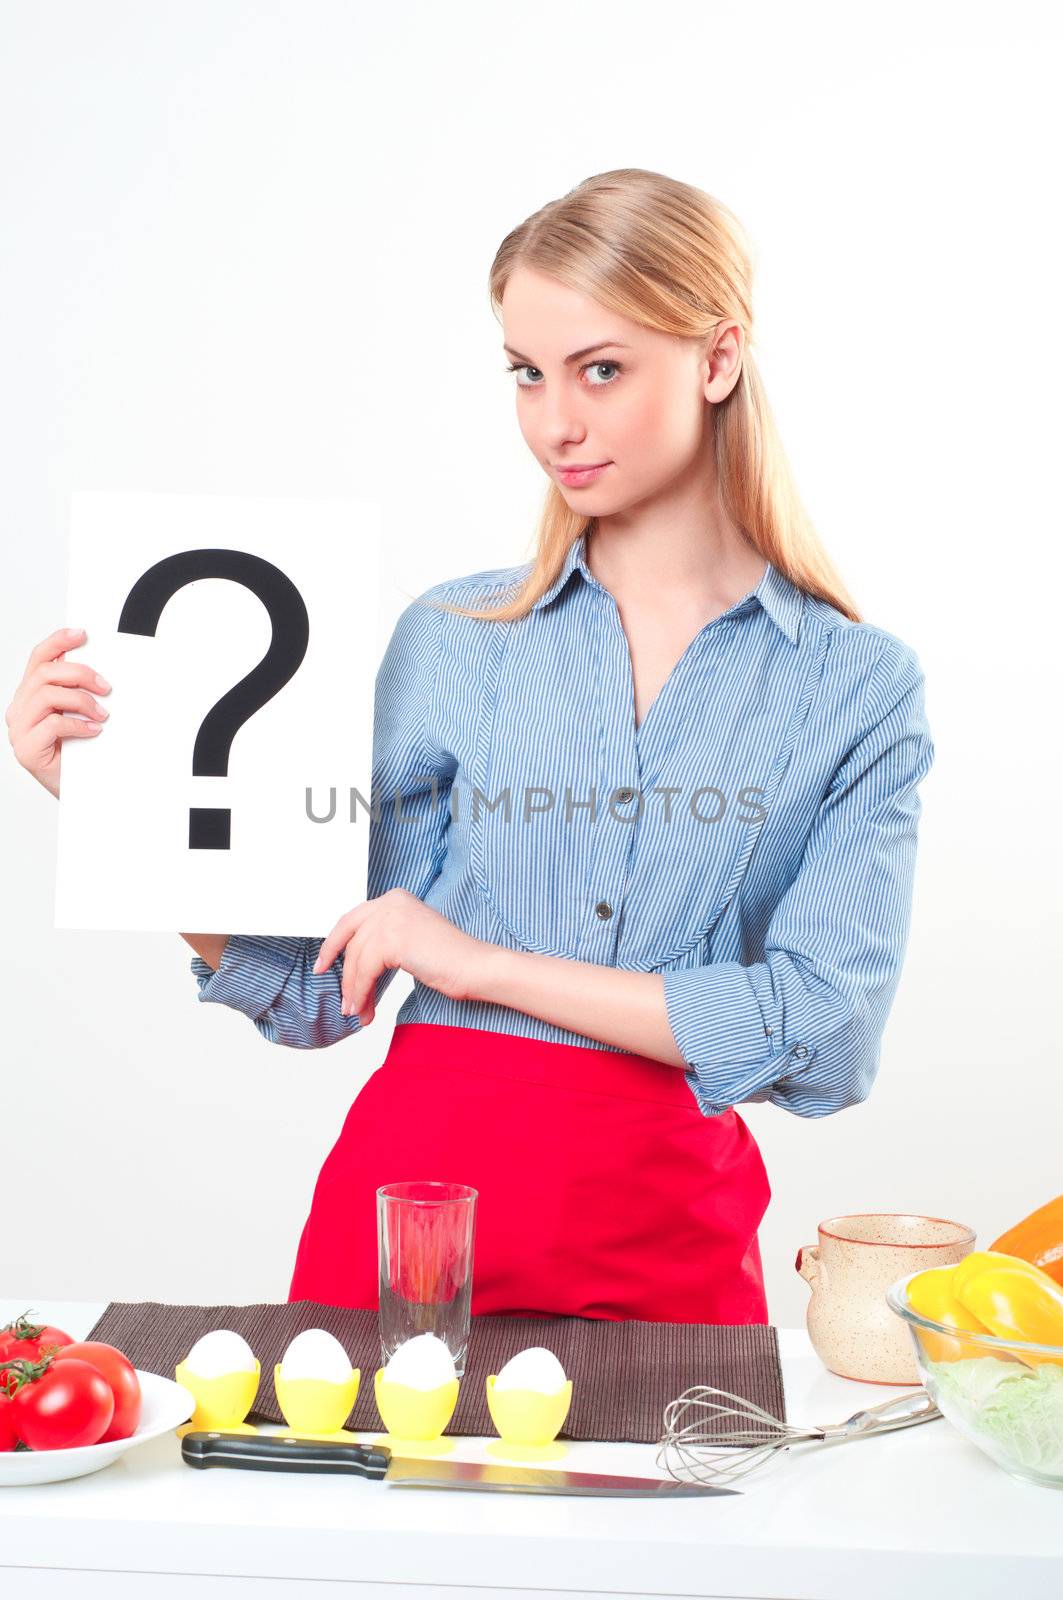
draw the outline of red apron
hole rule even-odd
[[[320,1172],[300,1242],[288,1299],[373,1309],[379,1305],[375,1190],[382,1183],[411,1179],[457,1181],[477,1188],[471,1312],[730,1324],[768,1322],[757,1229],[772,1194],[758,1145],[734,1107],[714,1118],[701,1114],[680,1069],[642,1056],[448,1025],[396,1024],[386,1060],[361,1089]]]

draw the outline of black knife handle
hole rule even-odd
[[[324,1441],[269,1434],[248,1434],[193,1430],[184,1435],[181,1443],[182,1457],[187,1465],[200,1468],[225,1467],[280,1471],[351,1473],[373,1479],[381,1479],[386,1476],[391,1459],[391,1451],[385,1446],[342,1441]]]

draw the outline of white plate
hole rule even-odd
[[[131,1448],[176,1428],[191,1417],[195,1407],[195,1398],[186,1387],[153,1373],[136,1368],[141,1387],[142,1405],[140,1421],[135,1433],[128,1438],[83,1447],[40,1451],[20,1450],[0,1452],[0,1486],[53,1482],[88,1474],[107,1466]]]

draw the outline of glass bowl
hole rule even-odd
[[[972,1331],[955,1329],[916,1313],[908,1304],[907,1285],[918,1273],[912,1272],[886,1288],[887,1304],[909,1327],[922,1384],[945,1418],[963,1435],[1014,1477],[1048,1487],[1063,1488],[1063,1346],[1029,1343]]]

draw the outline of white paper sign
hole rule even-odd
[[[67,623],[87,630],[87,640],[66,658],[87,663],[111,682],[113,692],[95,695],[110,714],[98,736],[63,740],[56,890],[56,927],[323,937],[343,913],[366,898],[381,515],[376,502],[212,495],[81,492],[71,496]]]

